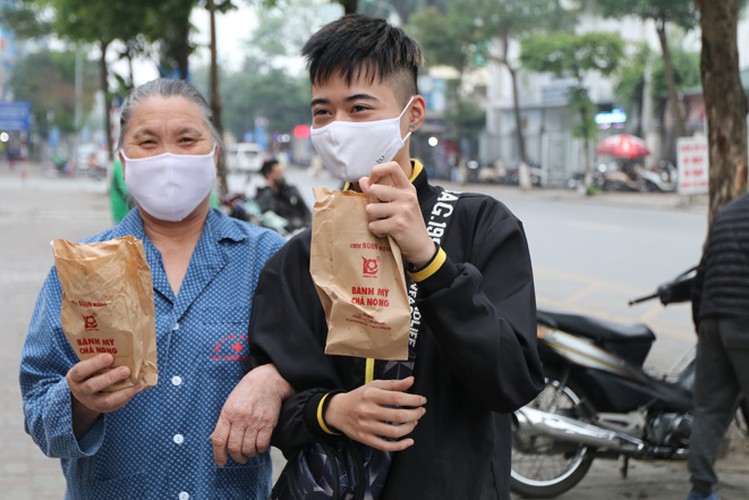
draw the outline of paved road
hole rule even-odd
[[[108,201],[105,191],[105,183],[91,180],[56,179],[44,177],[39,168],[24,166],[10,173],[6,165],[0,164],[0,232],[3,236],[0,248],[0,315],[3,319],[4,349],[0,350],[0,450],[0,500],[11,499],[49,500],[63,498],[63,483],[58,462],[43,455],[24,432],[18,380],[19,355],[36,295],[53,260],[49,240],[62,237],[74,240],[107,228],[110,224]],[[667,500],[679,500],[684,498],[688,489],[684,463],[652,463],[632,461],[628,479],[619,478],[617,461],[602,461],[595,462],[590,473],[578,487],[561,499],[609,499],[648,498]],[[732,500],[749,499],[749,443],[736,438],[729,453],[719,464],[723,487],[722,498]],[[682,202],[675,196],[647,196],[607,193],[593,202],[621,206],[646,206],[666,210],[700,210],[700,199],[693,208],[678,207]],[[590,204],[591,200],[575,198],[574,193],[546,191],[522,192],[514,188],[492,187],[491,192],[500,197],[535,197]],[[282,459],[274,452],[275,463],[282,464]],[[291,176],[304,174],[290,171]]]

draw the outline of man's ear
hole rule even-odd
[[[426,103],[424,97],[418,94],[413,97],[413,100],[409,113],[409,131],[414,132],[421,126],[424,121],[426,113]]]

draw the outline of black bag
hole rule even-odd
[[[273,488],[270,498],[274,500],[300,500],[321,499],[355,500],[364,499],[365,485],[362,479],[364,475],[364,465],[357,446],[347,438],[343,437],[331,442],[316,442],[312,445],[299,450],[287,463]],[[378,494],[384,486],[380,484]]]

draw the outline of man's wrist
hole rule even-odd
[[[336,435],[342,433],[337,422],[337,404],[340,403],[340,396],[344,394],[343,392],[333,392],[325,395],[320,403],[319,422],[321,427],[326,433]]]
[[[407,261],[407,271],[411,273],[417,272],[429,266],[429,265],[436,257],[439,251],[439,245],[433,241],[433,244],[430,248],[431,253],[428,254],[424,252],[425,257],[415,259]]]

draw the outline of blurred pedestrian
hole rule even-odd
[[[134,203],[123,177],[122,166],[119,156],[113,161],[112,174],[109,191],[110,195],[110,202],[112,217],[115,224],[119,223],[134,206]]]
[[[141,393],[140,385],[107,393],[107,388],[130,375],[127,367],[114,367],[111,354],[101,354],[80,362],[63,334],[60,319],[62,289],[54,268],[49,274],[39,296],[23,348],[20,375],[26,429],[47,456],[60,458],[67,483],[65,498],[78,499],[120,498],[137,499],[189,498],[266,499],[270,491],[271,473],[268,440],[287,386],[271,365],[246,374],[247,334],[257,276],[265,261],[286,241],[277,234],[228,217],[208,205],[216,174],[216,155],[222,142],[210,120],[210,108],[197,90],[182,80],[157,79],[135,88],[122,107],[119,153],[128,189],[137,205],[116,226],[85,241],[94,242],[130,235],[142,240],[153,280],[159,384]],[[236,385],[244,388],[241,413],[220,413],[224,402]],[[209,437],[220,418],[226,433]],[[223,457],[223,470],[214,466],[214,456]],[[233,460],[226,458],[227,448]]]
[[[740,397],[749,397],[749,194],[745,194],[728,203],[714,218],[693,286],[693,316],[698,335],[696,365],[694,422],[692,427],[688,464],[692,486],[687,500],[719,499],[715,489],[719,482],[714,467],[723,439],[737,408]]]
[[[270,211],[283,218],[287,221],[283,229],[288,233],[292,233],[301,229],[310,227],[311,221],[311,213],[301,194],[295,186],[288,183],[284,174],[285,168],[276,158],[265,160],[261,168],[261,172],[267,185],[257,188],[255,200],[262,213]]]

